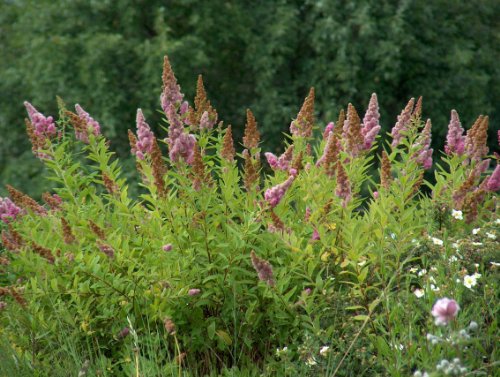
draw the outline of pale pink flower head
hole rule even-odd
[[[24,104],[28,113],[30,120],[33,125],[35,135],[39,137],[45,137],[50,138],[56,136],[57,132],[55,124],[52,116],[46,117],[41,113],[29,102],[25,101]]]
[[[1,198],[0,196],[0,220],[7,224],[16,219],[16,217],[20,214],[21,210],[21,209],[8,198]]]
[[[317,241],[321,239],[320,236],[319,231],[316,229],[315,228],[311,237],[312,242],[313,241]]]
[[[138,109],[137,112],[136,122],[137,128],[137,136],[138,136],[134,152],[139,159],[142,160],[144,159],[144,154],[148,154],[152,153],[153,149],[154,141],[154,135],[146,121],[141,109]]]
[[[96,136],[98,136],[101,132],[100,128],[100,124],[95,120],[78,104],[76,104],[75,107],[77,113],[80,119],[84,121],[86,124],[87,129],[83,132],[76,131],[76,138],[86,143],[89,143],[88,136],[88,132],[90,132]]]
[[[460,308],[458,304],[455,300],[447,298],[443,298],[438,300],[437,300],[432,309],[431,313],[435,319],[435,324],[439,326],[443,326],[448,324],[454,318],[455,318]]]
[[[379,121],[380,117],[379,108],[377,97],[375,93],[373,93],[369,102],[368,108],[363,119],[363,126],[361,130],[364,140],[363,149],[370,149],[373,143],[381,128]]]
[[[486,185],[487,190],[491,192],[495,192],[500,190],[500,165],[497,165],[494,171],[490,177],[489,177],[487,182]]]
[[[414,105],[416,99],[412,98],[410,100],[399,116],[397,118],[397,122],[391,131],[392,139],[393,137],[392,144],[393,149],[398,146],[403,138],[403,132],[406,132],[408,129],[409,124],[410,126],[412,112]]]
[[[332,132],[335,126],[334,122],[329,122],[326,126],[324,131],[323,134],[323,139],[328,139],[329,134]]]
[[[188,295],[191,296],[195,296],[199,294],[200,294],[201,290],[196,288],[195,288],[188,290]]]
[[[295,169],[290,169],[290,175],[286,181],[271,188],[267,189],[264,195],[265,199],[269,204],[271,208],[276,207],[280,202],[288,189],[291,185],[295,179],[297,173]]]
[[[465,140],[464,129],[462,128],[458,114],[455,110],[451,110],[451,119],[448,128],[448,132],[446,138],[445,152],[449,155],[453,153],[460,155],[464,154],[465,148]]]
[[[172,244],[168,243],[170,244],[167,244],[163,245],[162,249],[164,250],[162,251],[169,252],[173,249],[173,248]]]

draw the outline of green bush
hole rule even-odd
[[[488,150],[485,146],[488,118],[480,116],[470,132],[449,142],[436,169],[435,185],[423,180],[424,168],[430,168],[430,122],[421,122],[421,104],[411,101],[400,116],[381,157],[377,156],[379,117],[375,95],[362,122],[352,104],[321,136],[314,119],[314,90],[310,91],[287,136],[284,156],[265,155],[273,173],[262,176],[260,137],[254,115],[248,110],[242,155],[235,155],[231,129],[217,122],[217,114],[206,97],[200,80],[193,107],[187,107],[169,63],[165,58],[162,99],[167,139],[156,139],[140,110],[137,114],[137,134],[128,132],[139,175],[136,181],[126,179],[98,123],[77,104],[75,114],[60,100],[57,124],[26,103],[31,121],[27,125],[35,154],[44,162],[54,192],[44,194],[44,207],[11,186],[1,203],[4,276],[0,319],[4,353],[12,356],[3,367],[20,374],[22,367],[46,376],[52,365],[96,375],[183,375],[264,373],[268,375],[408,375],[416,369],[431,368],[443,355],[459,357],[469,370],[493,371],[498,353],[493,339],[498,330],[494,274],[496,261],[498,166],[486,177]],[[444,343],[432,350],[425,337],[431,305],[438,297],[453,297],[463,308],[453,327],[467,326],[471,319],[480,323],[481,336],[469,342],[465,352]],[[472,275],[465,287],[463,277],[474,271],[484,276]],[[128,194],[133,187],[140,194],[136,200]],[[473,292],[470,279],[481,282]],[[450,262],[457,251],[462,259]]]

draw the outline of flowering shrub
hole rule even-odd
[[[254,114],[248,109],[242,153],[236,154],[230,126],[224,126],[208,99],[200,77],[193,106],[186,102],[169,63],[165,57],[161,106],[166,118],[166,138],[155,137],[142,110],[137,111],[136,132],[129,131],[131,152],[136,160],[139,182],[127,182],[98,121],[77,104],[74,113],[59,99],[60,115],[55,123],[26,102],[30,119],[25,122],[35,155],[43,161],[55,183],[54,192],[44,194],[44,206],[9,185],[10,198],[1,198],[3,286],[0,290],[2,331],[12,343],[14,356],[36,368],[36,362],[46,366],[63,355],[65,350],[54,347],[64,338],[73,340],[73,347],[82,358],[80,373],[136,374],[154,364],[159,374],[187,371],[205,373],[232,368],[255,368],[282,375],[413,374],[425,337],[418,338],[431,318],[419,313],[419,299],[431,303],[443,295],[464,299],[463,310],[474,301],[468,298],[480,277],[499,265],[494,253],[480,255],[474,241],[463,238],[477,228],[488,228],[488,244],[496,243],[498,165],[488,174],[492,159],[486,146],[487,117],[481,116],[465,135],[453,110],[446,147],[435,169],[434,183],[424,181],[424,171],[433,167],[430,120],[422,122],[422,99],[411,99],[397,119],[388,144],[379,143],[380,122],[376,94],[371,97],[363,122],[352,104],[321,132],[314,120],[314,90],[312,88],[291,125],[284,155],[264,154],[273,173],[264,175],[258,127]],[[455,320],[459,305],[452,299],[440,299],[431,311],[438,325],[446,325]],[[484,313],[484,329],[496,329],[497,321],[491,313]],[[452,258],[457,247],[466,272],[459,272]],[[465,279],[470,263],[476,263],[476,283]],[[472,368],[494,368],[489,361],[476,360]],[[139,185],[139,197],[129,195],[130,185]],[[482,344],[484,352],[496,353],[485,340]],[[432,262],[445,266],[432,271]],[[483,286],[494,293],[498,287]],[[477,294],[476,300],[489,300]]]

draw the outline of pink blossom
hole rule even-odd
[[[380,117],[379,108],[377,97],[375,93],[373,93],[369,102],[368,108],[365,115],[363,119],[363,126],[361,130],[364,140],[364,149],[370,149],[373,143],[381,128],[379,121]]]
[[[0,219],[5,223],[9,223],[14,220],[15,220],[21,211],[21,209],[8,198],[1,198],[0,196]]]
[[[490,177],[489,177],[487,182],[486,187],[489,191],[494,192],[500,190],[500,165],[497,165],[494,171]]]
[[[188,295],[190,296],[194,296],[198,295],[201,291],[200,289],[195,288],[188,290]]]
[[[172,162],[177,162],[183,159],[186,163],[191,164],[193,160],[195,143],[196,143],[196,139],[194,135],[188,134],[184,131],[184,127],[182,121],[173,104],[171,104],[166,111],[167,118],[169,122],[168,136],[165,140],[169,145],[169,157]]]
[[[329,134],[332,132],[335,126],[334,122],[329,122],[325,128],[324,132],[323,133],[323,139],[328,139]]]
[[[420,148],[416,156],[416,161],[423,166],[424,169],[431,169],[433,161],[432,158],[433,150],[434,149],[430,148],[431,142],[431,124],[430,119],[428,119],[424,128],[420,136],[416,142],[415,146]]]
[[[448,126],[448,132],[446,137],[446,141],[445,150],[446,154],[450,155],[454,153],[458,155],[462,155],[465,150],[465,140],[464,129],[462,128],[458,114],[455,110],[451,110],[451,118],[450,122]]]
[[[342,206],[345,208],[350,200],[352,195],[351,189],[351,185],[344,169],[339,162],[337,165],[337,185],[335,193],[338,197],[342,199]]]
[[[35,135],[40,137],[41,136],[50,138],[56,136],[57,132],[55,124],[52,116],[46,117],[41,113],[29,102],[25,101],[24,104],[27,110],[30,120],[33,125]]]
[[[135,150],[133,151],[140,160],[144,160],[144,154],[148,154],[152,153],[154,141],[154,135],[146,121],[141,109],[138,109],[136,118],[137,132],[138,137],[136,145]]]
[[[411,121],[412,110],[415,102],[414,98],[411,98],[410,100],[399,116],[397,118],[397,122],[391,131],[392,139],[393,137],[392,146],[394,148],[400,144],[403,137],[403,133],[406,132]]]
[[[307,296],[311,295],[312,291],[312,289],[310,288],[306,288],[303,290],[303,294]]]
[[[379,192],[378,191],[374,191],[373,194],[374,199],[378,199],[379,197]]]
[[[163,245],[162,249],[164,250],[162,251],[169,252],[173,249],[173,248],[172,244],[168,243],[170,244],[167,244]]]
[[[439,326],[448,324],[457,314],[460,308],[458,304],[455,300],[446,298],[441,299],[437,300],[432,309],[431,313],[435,319],[435,324]]]
[[[279,170],[284,171],[288,170],[293,158],[293,144],[287,150],[278,157],[271,152],[267,152],[264,154],[270,166],[273,170]]]
[[[123,328],[118,334],[117,337],[118,339],[122,339],[128,336],[130,332],[130,329],[127,327]]]
[[[316,229],[315,228],[311,237],[312,242],[313,241],[317,241],[320,240],[320,235],[318,230]]]
[[[271,207],[272,208],[276,207],[279,203],[284,195],[295,179],[296,175],[296,170],[294,175],[291,171],[296,169],[291,169],[290,174],[286,181],[271,188],[266,190],[264,197]]]
[[[306,207],[304,218],[304,222],[308,222],[310,218],[311,214],[311,209],[308,207]]]
[[[96,136],[100,135],[100,127],[99,123],[92,118],[79,104],[75,104],[75,108],[80,119],[86,123],[87,128],[84,132],[76,131],[76,138],[86,143],[90,142],[89,141],[88,136],[88,132],[90,132]]]
[[[251,254],[251,258],[252,264],[254,268],[258,274],[259,280],[266,282],[270,286],[274,286],[275,284],[272,267],[270,263],[266,260],[258,257],[252,249]]]

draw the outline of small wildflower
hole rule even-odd
[[[494,267],[500,267],[500,263],[496,262],[492,262],[494,261],[490,262],[490,264]]]
[[[124,328],[118,333],[117,337],[118,339],[122,339],[126,337],[130,332],[130,329],[127,327]]]
[[[468,328],[470,331],[474,331],[478,329],[478,325],[477,322],[473,321],[471,321],[468,327]]]
[[[273,286],[275,285],[272,268],[271,264],[267,261],[258,257],[252,249],[251,254],[251,258],[252,264],[258,274],[259,279],[267,283],[268,285]]]
[[[420,277],[426,274],[427,272],[427,270],[426,269],[422,269],[418,272],[418,276]]]
[[[425,295],[425,291],[424,289],[420,289],[418,288],[413,291],[413,292],[416,297],[419,298],[423,297]]]
[[[418,267],[413,267],[409,269],[409,272],[414,273],[418,271]]]
[[[455,242],[456,243],[452,243],[451,245],[454,249],[458,250],[459,248],[459,244]]]
[[[458,258],[454,255],[449,258],[449,262],[453,263],[458,261]]]
[[[463,212],[461,210],[457,210],[453,209],[451,214],[453,218],[454,217],[457,220],[463,220]]]
[[[472,234],[475,235],[476,235],[480,232],[481,228],[475,228],[472,230]]]
[[[171,251],[173,247],[172,244],[168,243],[170,244],[167,244],[163,245],[162,249],[164,250],[162,251],[169,252]]]
[[[434,244],[439,246],[443,246],[443,241],[440,239],[433,237],[431,237],[431,239]]]
[[[276,350],[276,355],[277,357],[281,357],[282,356],[288,352],[288,348],[286,346],[280,349],[281,348],[278,348]]]
[[[0,310],[3,310],[7,307],[7,303],[3,301],[0,301]]]
[[[200,289],[195,288],[188,290],[188,295],[190,296],[194,296],[198,295],[201,291]]]
[[[495,234],[488,232],[486,234],[488,238],[493,239],[491,240],[496,240],[496,238],[497,238]]]
[[[329,346],[325,346],[321,347],[321,348],[319,352],[321,356],[326,357],[329,352],[330,348]]]
[[[465,275],[463,279],[463,282],[464,286],[470,289],[475,286],[477,285],[477,278],[474,273],[474,275]]]
[[[435,325],[445,325],[453,319],[457,314],[460,308],[458,304],[455,300],[447,298],[444,298],[437,300],[432,309],[431,313],[435,318]]]
[[[440,291],[440,288],[435,285],[436,284],[431,284],[430,287],[432,291],[436,292]]]
[[[312,366],[317,365],[316,359],[312,356],[310,356],[306,361],[306,363],[308,366]]]

